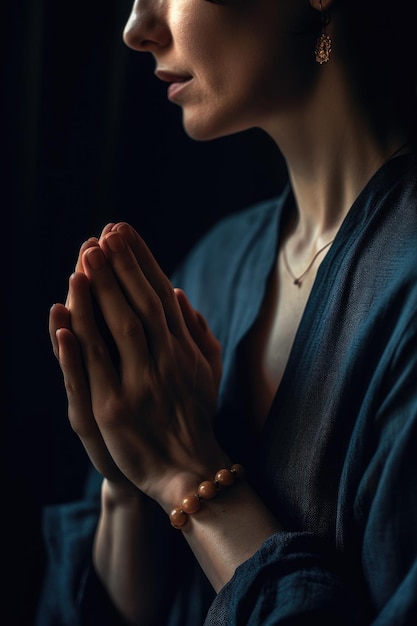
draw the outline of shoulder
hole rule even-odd
[[[271,235],[271,231],[279,218],[281,212],[285,190],[281,195],[261,202],[226,216],[218,222],[199,240],[173,274],[173,279],[175,283],[186,281],[197,274],[203,273],[206,277],[212,273],[216,274],[220,269],[227,270],[231,263],[235,264],[254,246],[260,246]]]
[[[262,236],[267,230],[278,213],[282,196],[278,196],[256,204],[234,213],[227,215],[214,225],[202,239],[198,243],[191,254],[193,257],[207,254],[211,254],[214,249],[224,254],[236,254],[237,249],[244,248],[252,242]]]
[[[275,254],[280,218],[287,193],[286,189],[281,195],[258,203],[242,210],[224,217],[209,230],[191,250],[173,274],[171,278],[174,287],[179,287],[184,290],[193,306],[203,313],[215,332],[221,320],[228,319],[236,304],[254,283],[263,281]]]

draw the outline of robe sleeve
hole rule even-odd
[[[231,580],[218,594],[210,609],[205,622],[205,626],[256,626],[289,625],[300,626],[316,624],[344,626],[350,624],[357,626],[367,623],[357,596],[338,573],[334,557],[318,537],[308,533],[293,533],[281,532],[269,538],[254,556],[240,566]]]
[[[95,534],[100,512],[100,494],[102,477],[93,469],[89,476],[83,499],[76,502],[52,505],[45,508],[43,518],[43,529],[47,563],[34,626],[126,626],[125,620],[121,617],[95,572],[91,558]],[[161,584],[160,613],[157,624],[148,626],[195,626],[203,624],[205,615],[215,595],[214,591],[181,534],[171,526],[165,513],[161,511],[161,530],[158,551],[154,558],[159,561],[161,570],[169,582],[169,588],[164,590]]]
[[[373,423],[367,423],[368,462],[359,480],[351,514],[356,521],[356,532],[363,532],[358,569],[349,572],[344,558],[313,534],[284,532],[270,537],[254,556],[240,566],[231,580],[218,594],[208,613],[204,626],[270,626],[274,625],[301,626],[318,623],[357,626],[364,624],[375,626],[410,626],[417,623],[417,357],[417,319],[413,319],[399,338],[389,367],[383,379],[383,388]],[[353,467],[355,451],[353,446],[348,452],[347,467]],[[365,429],[360,431],[365,439]]]

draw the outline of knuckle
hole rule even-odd
[[[159,289],[159,293],[161,300],[168,303],[172,302],[176,300],[176,296],[173,288],[169,280],[165,278],[162,282]]]
[[[107,355],[107,350],[104,344],[100,342],[101,343],[94,343],[88,344],[88,346],[85,350],[85,356],[87,364],[87,368],[92,366],[96,363],[101,363]]]
[[[117,396],[113,395],[105,399],[107,400],[96,410],[95,415],[96,419],[100,426],[109,429],[119,426],[125,413],[123,405],[120,401]]]
[[[144,314],[148,317],[160,316],[162,311],[161,301],[158,296],[154,293],[147,295],[144,299],[143,304],[143,308]]]
[[[125,321],[119,328],[119,333],[122,338],[135,338],[140,337],[143,333],[143,329],[142,324],[137,317],[133,317]]]

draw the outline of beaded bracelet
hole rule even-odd
[[[179,529],[183,527],[187,521],[189,515],[196,513],[200,508],[201,500],[210,500],[214,498],[222,488],[230,487],[234,484],[236,480],[243,480],[245,471],[242,465],[238,464],[234,464],[230,469],[222,469],[217,472],[213,481],[209,480],[204,481],[197,487],[197,492],[184,498],[180,507],[174,508],[171,512],[169,518],[173,527]]]

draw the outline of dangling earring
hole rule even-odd
[[[315,58],[317,63],[321,64],[326,63],[329,61],[332,48],[332,42],[330,37],[325,32],[325,28],[328,24],[330,20],[327,15],[327,13],[323,10],[321,0],[320,0],[321,16],[321,33],[318,38],[316,43],[315,52]]]

